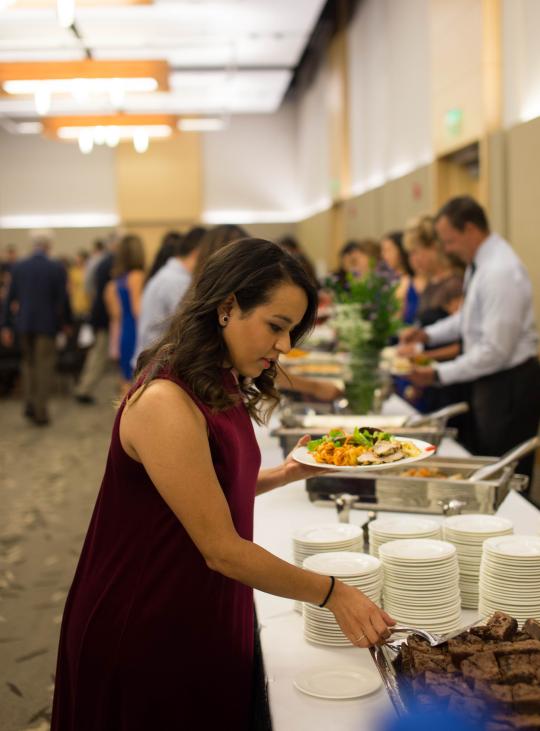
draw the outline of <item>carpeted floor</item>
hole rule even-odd
[[[98,405],[80,405],[67,395],[54,397],[51,407],[52,423],[47,427],[36,427],[22,416],[21,402],[16,397],[0,399],[0,592],[0,730],[5,731],[48,730],[61,614],[103,473],[114,413],[115,379],[108,375],[101,385]]]
[[[48,731],[59,629],[63,607],[102,477],[114,414],[115,378],[108,375],[101,384],[98,405],[79,405],[68,395],[54,397],[51,410],[53,421],[49,427],[39,428],[26,421],[22,415],[21,402],[16,397],[0,400],[0,586],[0,731]],[[540,469],[537,468],[536,481],[532,495],[539,503],[540,491]]]

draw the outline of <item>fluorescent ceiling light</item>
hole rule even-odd
[[[16,130],[18,134],[40,134],[43,129],[43,125],[39,122],[21,122],[16,124]]]
[[[88,128],[88,130],[81,131],[78,141],[80,150],[83,154],[87,154],[91,153],[94,145],[94,141],[91,128]]]
[[[180,131],[218,131],[224,129],[226,125],[225,119],[218,117],[204,117],[202,118],[187,118],[179,120],[177,126]]]
[[[119,87],[125,92],[135,93],[140,92],[153,92],[159,87],[156,78],[147,77],[135,78],[126,77],[122,78],[85,78],[30,80],[6,80],[2,85],[6,93],[17,95],[34,95],[38,90],[45,89],[51,94],[59,93],[80,95],[82,88],[88,94],[101,93],[118,93]]]
[[[109,213],[104,213],[84,212],[82,213],[70,213],[0,216],[0,228],[11,229],[74,228],[111,227],[119,226],[120,220],[117,214]]]
[[[167,138],[172,134],[172,130],[170,126],[166,125],[110,125],[109,128],[105,125],[100,125],[95,127],[89,126],[67,126],[61,127],[57,130],[57,134],[60,139],[67,140],[78,140],[83,132],[87,130],[91,130],[96,144],[99,144],[96,139],[96,134],[101,134],[104,142],[109,140],[109,144],[116,139],[116,134],[119,140],[132,140],[135,134],[140,133],[146,134],[148,138]]]
[[[133,142],[134,148],[138,153],[142,153],[146,152],[149,146],[149,137],[144,129],[139,129],[134,133],[133,138]]]
[[[70,28],[75,19],[75,0],[57,0],[57,15],[60,26],[64,28]]]
[[[331,208],[332,202],[330,198],[323,198],[311,204],[301,208],[288,209],[284,210],[251,210],[247,209],[243,210],[228,209],[218,210],[207,210],[203,212],[202,219],[204,223],[216,225],[230,223],[244,224],[269,223],[294,223],[305,219]]]

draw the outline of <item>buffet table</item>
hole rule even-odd
[[[255,596],[258,617],[261,629],[260,636],[268,684],[269,699],[274,731],[326,731],[331,728],[347,731],[374,731],[381,728],[381,719],[395,711],[382,685],[377,692],[359,699],[342,701],[320,699],[303,694],[294,687],[293,680],[299,673],[319,667],[363,667],[377,672],[368,650],[353,648],[333,648],[310,644],[303,638],[303,618],[294,608],[293,601],[256,591]],[[257,497],[255,515],[255,541],[279,557],[293,562],[292,536],[295,530],[311,523],[337,522],[337,515],[331,503],[328,507],[318,507],[310,503],[303,480]],[[512,519],[517,534],[540,533],[540,512],[517,494],[511,491],[496,514]],[[264,467],[274,466],[282,461],[282,453],[276,440],[269,436],[271,427],[256,428]],[[438,453],[447,456],[467,456],[467,452],[453,440],[444,439]],[[367,520],[367,512],[353,509],[349,521],[361,525]],[[474,621],[478,614],[469,610],[463,610],[463,624]],[[431,516],[441,522],[444,516]]]

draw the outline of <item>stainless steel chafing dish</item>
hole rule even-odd
[[[345,494],[348,508],[436,514],[451,512],[494,513],[510,489],[524,491],[528,484],[528,477],[514,473],[518,459],[534,449],[538,444],[538,439],[534,437],[499,459],[488,457],[470,457],[462,458],[434,456],[412,466],[437,469],[437,477],[410,477],[403,474],[410,466],[397,467],[379,472],[362,472],[356,475],[337,474],[314,478],[306,482],[306,488],[311,501],[320,506],[331,506]],[[446,427],[446,421],[452,415],[466,410],[467,404],[457,404],[433,414],[414,417],[400,427],[388,427],[393,434],[418,438],[438,445],[444,436],[455,436],[455,431]],[[288,424],[272,432],[280,441],[284,453],[288,454],[307,430],[315,438],[327,432],[328,428],[315,429],[300,425],[292,426],[294,414],[286,413],[286,420]],[[359,416],[357,420],[360,426],[366,417]],[[297,415],[297,421],[304,421]]]
[[[448,458],[433,456],[413,466],[434,468],[446,477],[411,477],[403,475],[409,466],[371,473],[363,472],[359,475],[346,477],[329,475],[307,481],[307,489],[310,500],[320,505],[333,505],[336,497],[341,493],[347,493],[351,496],[349,506],[360,509],[423,513],[446,513],[450,508],[455,512],[493,514],[511,488],[521,492],[528,486],[528,477],[514,473],[518,458],[534,448],[533,439],[520,446],[521,452],[513,450],[507,461],[486,457]]]
[[[468,411],[468,404],[461,402],[429,414],[419,414],[407,417],[351,415],[341,411],[338,417],[339,404],[323,405],[323,414],[319,404],[314,408],[304,403],[287,403],[280,413],[281,426],[271,432],[272,436],[278,437],[284,454],[288,454],[304,434],[309,433],[314,438],[318,438],[335,426],[335,419],[353,421],[357,425],[368,424],[386,430],[397,436],[407,436],[426,441],[438,446],[444,437],[454,438],[457,433],[456,429],[447,426],[448,418]],[[314,426],[310,419],[315,416],[319,422]],[[377,424],[370,421],[377,418]]]

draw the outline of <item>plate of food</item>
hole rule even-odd
[[[292,453],[292,457],[298,462],[311,466],[323,467],[332,470],[348,472],[381,470],[421,460],[433,455],[436,450],[435,446],[425,441],[408,437],[398,437],[371,427],[355,427],[351,433],[341,429],[333,429],[319,439],[311,440],[305,447],[297,447]]]
[[[398,377],[405,377],[411,374],[416,366],[427,366],[432,365],[434,361],[428,356],[424,354],[419,354],[412,357],[399,356],[395,356],[390,365],[390,375]]]

